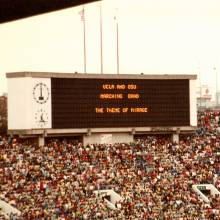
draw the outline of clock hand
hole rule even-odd
[[[44,97],[42,95],[42,84],[40,84],[40,93],[39,100],[44,100]]]
[[[40,121],[41,122],[45,122],[45,120],[43,118],[43,114],[41,114]]]

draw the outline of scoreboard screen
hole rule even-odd
[[[189,79],[106,79],[84,78],[51,78],[52,114],[52,128],[106,128],[129,127],[141,127],[164,126],[190,126],[189,84]]]

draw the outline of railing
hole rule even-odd
[[[5,217],[9,219],[9,217],[12,213],[13,214],[20,216],[21,214],[21,212],[20,211],[9,204],[2,200],[0,200],[0,208],[2,212],[5,216]]]

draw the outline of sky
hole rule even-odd
[[[218,75],[218,88],[220,88],[220,0],[111,0],[103,0],[102,3],[98,2],[84,5],[85,10],[86,62],[87,73],[100,73],[101,69],[100,54],[101,49],[100,38],[100,6],[102,17],[102,40],[103,62],[103,74],[117,73],[117,37],[116,27],[118,23],[119,74],[198,74],[198,80],[197,85],[208,85],[213,95],[216,89],[216,75]],[[6,23],[0,25],[0,94],[7,91],[7,82],[5,72],[33,71],[54,72],[84,72],[84,53],[83,22],[80,15],[83,6],[79,6]]]

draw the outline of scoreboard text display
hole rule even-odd
[[[161,80],[153,79],[105,79],[71,78],[51,78],[52,106],[52,128],[92,128],[143,127],[166,126],[190,126],[189,86],[189,79],[165,79]]]

